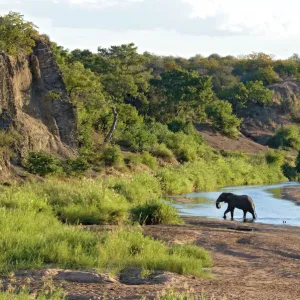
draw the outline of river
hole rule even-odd
[[[178,208],[182,216],[198,216],[217,219],[222,219],[225,211],[227,207],[227,203],[221,203],[222,205],[221,209],[216,209],[215,201],[222,192],[231,192],[240,195],[248,195],[254,200],[257,216],[256,223],[272,224],[277,225],[281,224],[284,225],[300,226],[300,206],[289,200],[282,198],[280,194],[282,187],[300,185],[298,182],[286,182],[284,183],[269,185],[245,186],[226,187],[214,192],[209,192],[193,193],[185,195],[185,196],[193,199],[195,203],[189,204],[174,204],[175,207]],[[234,215],[234,220],[243,222],[243,211],[235,208]],[[247,213],[247,220],[251,221],[252,217],[250,213]],[[228,213],[226,218],[230,219],[230,213]],[[286,220],[286,224],[282,222]]]

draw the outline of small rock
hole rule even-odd
[[[55,280],[62,280],[71,282],[84,283],[113,283],[116,281],[109,276],[110,275],[102,274],[98,274],[94,272],[76,271],[65,270],[61,270],[52,278]]]

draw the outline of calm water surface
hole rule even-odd
[[[283,187],[290,186],[300,185],[298,182],[288,182],[274,185],[252,186],[245,186],[229,187],[223,188],[215,192],[206,192],[187,194],[186,196],[195,199],[195,204],[175,204],[174,206],[178,208],[182,216],[198,216],[219,219],[223,219],[223,214],[227,207],[227,203],[221,203],[222,205],[221,209],[216,209],[215,201],[222,192],[231,192],[240,195],[249,195],[254,200],[257,216],[257,220],[254,222],[269,224],[283,224],[283,221],[286,221],[286,225],[300,226],[300,207],[293,202],[282,198],[280,194]],[[238,221],[242,221],[243,211],[235,208],[234,215],[234,219]],[[247,212],[247,219],[251,220],[252,218],[251,214]],[[230,219],[230,213],[228,213],[226,218]]]

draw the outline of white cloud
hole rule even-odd
[[[101,9],[109,7],[118,6],[123,6],[136,2],[141,2],[144,0],[52,0],[53,2],[58,3],[67,3],[73,5],[81,5],[86,7],[95,8],[99,8]]]
[[[284,0],[286,2],[270,0],[253,0],[249,1],[235,0],[181,0],[193,7],[193,11],[190,16],[192,18],[198,18],[205,19],[209,17],[216,17],[219,15],[225,15],[225,22],[219,26],[221,30],[236,32],[242,32],[245,28],[253,35],[265,36],[270,38],[292,36],[300,35],[300,20],[298,16],[300,5],[299,0]]]

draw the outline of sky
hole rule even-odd
[[[197,0],[0,0],[0,15],[13,11],[19,12],[24,15],[26,20],[33,21],[39,28],[40,32],[48,34],[52,40],[69,49],[81,48],[96,51],[98,46],[104,47],[134,42],[138,47],[140,53],[146,51],[160,55],[168,55],[190,57],[199,54],[206,56],[215,53],[222,55],[243,55],[255,52],[262,52],[275,55],[276,58],[286,58],[295,53],[300,53],[300,20],[299,16],[300,4],[299,0]]]

